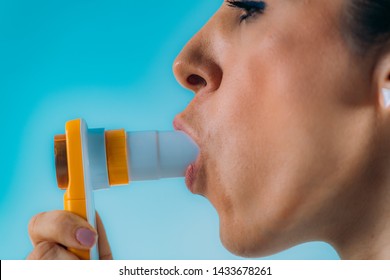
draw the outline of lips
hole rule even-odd
[[[199,155],[196,160],[196,161],[189,165],[186,171],[185,178],[185,182],[186,184],[188,189],[194,194],[201,194],[200,189],[197,189],[196,186],[196,180],[198,176],[200,163],[200,155]]]
[[[196,160],[188,166],[185,175],[185,182],[188,188],[192,193],[196,193],[195,187],[195,183],[198,171],[198,168],[200,160],[200,152]],[[178,115],[173,121],[173,125],[175,130],[182,131],[188,135],[198,146],[199,148],[199,145],[195,138],[191,132],[180,118]]]

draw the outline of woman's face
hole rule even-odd
[[[187,180],[192,192],[206,196],[216,208],[220,218],[221,239],[225,246],[234,253],[244,256],[259,256],[268,255],[305,241],[318,239],[327,241],[337,228],[340,233],[347,224],[341,224],[350,214],[349,209],[359,207],[347,204],[355,196],[360,196],[355,183],[361,180],[360,173],[367,168],[369,154],[373,147],[376,98],[371,94],[372,90],[367,82],[368,72],[364,62],[351,51],[343,35],[342,22],[346,1],[270,0],[262,12],[262,1],[244,1],[236,3],[241,9],[224,2],[220,9],[187,45],[174,63],[174,72],[180,83],[196,93],[190,105],[175,120],[175,128],[185,130],[199,144],[201,152],[193,173]]]

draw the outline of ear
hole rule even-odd
[[[376,68],[376,81],[377,88],[380,94],[377,96],[380,96],[380,103],[387,111],[390,107],[390,52],[389,50],[386,54],[381,57]]]

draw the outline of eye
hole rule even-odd
[[[266,7],[266,3],[263,1],[247,1],[243,0],[241,1],[227,1],[228,6],[234,8],[240,9],[243,13],[240,17],[240,23],[243,21],[247,20],[257,15],[265,13],[264,12]]]

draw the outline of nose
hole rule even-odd
[[[216,42],[213,41],[213,37],[207,30],[210,26],[205,27],[192,38],[183,49],[176,59],[173,65],[173,72],[178,82],[184,87],[196,93],[203,92],[212,92],[217,90],[220,86],[223,74],[221,67],[217,62],[215,47]]]

